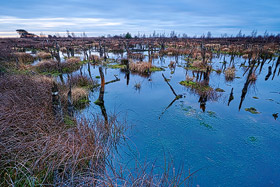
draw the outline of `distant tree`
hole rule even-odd
[[[257,36],[257,30],[254,29],[251,33],[251,37],[256,38]]]
[[[237,37],[241,38],[243,35],[242,34],[242,30],[240,30],[236,36]]]
[[[264,33],[264,38],[268,38],[269,36],[269,34],[266,29]]]
[[[156,36],[156,31],[154,31],[152,36],[155,38]]]
[[[185,33],[183,33],[182,36],[182,38],[188,38],[188,35]]]
[[[211,38],[212,36],[211,32],[209,30],[207,33],[207,37],[206,35],[207,38]]]
[[[171,31],[170,36],[172,38],[177,38],[177,33],[176,35],[175,31]]]
[[[227,33],[223,33],[225,34],[221,34],[221,38],[227,38]]]
[[[205,34],[203,33],[201,36],[201,38],[205,38]]]
[[[125,35],[126,40],[127,39],[131,39],[132,37],[130,33],[128,31]]]

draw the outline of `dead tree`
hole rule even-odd
[[[58,122],[62,122],[63,120],[63,113],[62,109],[61,102],[59,94],[59,92],[57,84],[54,82],[53,81],[52,94],[52,106],[53,112],[56,118],[56,119]]]

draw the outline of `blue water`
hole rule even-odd
[[[280,121],[273,118],[272,114],[280,111],[280,91],[278,69],[273,81],[272,76],[266,81],[264,80],[268,70],[268,66],[273,64],[276,60],[264,65],[261,75],[256,70],[257,78],[256,83],[249,85],[247,94],[240,110],[238,109],[240,104],[242,89],[246,80],[247,74],[243,75],[245,68],[238,66],[245,60],[241,58],[235,58],[236,74],[237,78],[230,82],[226,81],[223,73],[219,75],[215,72],[211,72],[209,85],[214,88],[222,88],[226,92],[218,93],[219,97],[215,100],[206,101],[206,109],[204,113],[200,108],[199,96],[187,88],[178,83],[185,79],[186,69],[177,66],[174,73],[167,67],[172,57],[166,57],[164,63],[157,59],[153,61],[154,65],[166,67],[164,71],[152,73],[150,77],[146,78],[135,74],[130,74],[130,81],[128,86],[124,73],[117,69],[104,68],[106,82],[115,79],[114,74],[122,80],[105,86],[104,100],[107,113],[118,113],[120,117],[125,117],[130,127],[126,132],[127,142],[119,147],[120,161],[125,163],[130,161],[129,165],[134,166],[132,161],[135,157],[140,162],[152,162],[156,160],[156,165],[163,166],[165,156],[174,159],[176,166],[183,164],[186,171],[195,171],[201,169],[193,176],[192,185],[209,186],[280,186]],[[91,113],[100,113],[100,108],[93,103],[98,97],[98,91],[90,94],[91,104],[80,113],[87,116]],[[165,109],[175,97],[161,75],[163,73],[170,79],[170,83],[178,94],[183,94],[183,98],[176,100],[165,112]],[[213,68],[221,67],[223,59],[213,58]],[[261,114],[252,114],[244,110],[250,107],[255,107]],[[234,88],[234,98],[228,107],[228,99],[232,88]],[[91,67],[92,78],[99,75],[97,67]],[[134,85],[141,82],[141,90],[136,90]],[[178,65],[184,65],[186,61],[179,59]],[[87,74],[87,64],[81,72]],[[188,75],[192,76],[192,71],[188,70]],[[229,57],[225,57],[228,62]],[[252,98],[257,96],[259,99]]]

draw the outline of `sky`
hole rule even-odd
[[[253,30],[257,30],[261,36],[267,30],[268,33],[276,34],[280,33],[280,0],[213,0],[209,1],[205,0],[49,0],[45,1],[33,0],[1,0],[0,13],[0,37],[12,37],[17,36],[16,29],[24,29],[32,33],[39,34],[58,34],[62,36],[66,35],[66,30],[73,32],[79,37],[84,31],[87,36],[98,36],[117,35],[129,32],[133,35],[144,34],[148,35],[154,32],[169,34],[172,30],[179,34],[185,33],[189,36],[200,36],[210,31],[213,36],[221,36],[221,34],[236,35],[241,29],[243,34],[250,35]]]

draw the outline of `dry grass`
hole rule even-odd
[[[58,71],[59,67],[58,69],[58,62],[54,60],[42,60],[44,61],[40,61],[37,65],[36,63],[35,67],[38,72],[49,72],[49,73]]]
[[[79,75],[75,75],[71,77],[71,78],[71,82],[70,79],[68,80],[67,81],[68,86],[70,83],[70,81],[72,86],[81,87],[85,87],[90,88],[97,84],[98,82],[99,81],[94,81],[88,77],[86,76]]]
[[[205,68],[205,63],[204,65],[203,61],[199,60],[197,60],[193,62],[192,65],[192,66],[196,68],[201,69]]]
[[[96,55],[90,55],[89,58],[90,61],[94,63],[99,63],[100,61],[100,57]]]
[[[80,58],[76,57],[72,57],[68,59],[67,58],[66,62],[62,63],[61,64],[62,71],[65,73],[70,73],[75,71],[79,69],[81,65],[81,61]]]
[[[129,64],[129,67],[131,71],[141,73],[147,73],[152,66],[152,64],[148,62],[141,62],[133,63],[133,62]]]
[[[74,105],[79,105],[80,100],[85,99],[87,99],[89,94],[89,91],[84,88],[74,87],[72,89],[72,101]]]
[[[70,57],[72,58],[68,58],[66,61],[66,63],[72,64],[76,64],[80,62],[81,61],[79,57]]]
[[[104,122],[99,119],[93,123],[83,120],[78,123],[71,121],[70,125],[65,122],[58,122],[54,117],[52,109],[52,98],[51,93],[52,81],[44,77],[18,76],[2,76],[0,79],[0,87],[1,93],[0,106],[0,138],[0,174],[1,178],[0,182],[1,186],[11,185],[14,186],[35,186],[41,184],[55,184],[66,183],[67,187],[75,180],[81,179],[80,175],[86,175],[93,180],[94,175],[90,175],[96,172],[97,168],[104,166],[104,158],[106,149],[103,144],[104,134],[108,137],[112,133],[104,130]],[[75,97],[79,97],[84,96],[85,92],[80,90],[74,91]],[[108,125],[113,129],[114,118]]]
[[[52,57],[51,53],[49,53],[42,51],[43,52],[39,52],[37,55],[38,58],[43,59],[50,59]]]
[[[130,58],[142,61],[144,59],[144,55],[141,53],[129,53],[129,58]]]
[[[13,54],[16,56],[16,57],[19,63],[25,64],[30,63],[32,63],[34,61],[34,57],[30,54],[23,52],[17,52]]]
[[[232,81],[235,77],[235,68],[233,67],[229,67],[223,72],[225,73],[225,77],[226,81]]]

